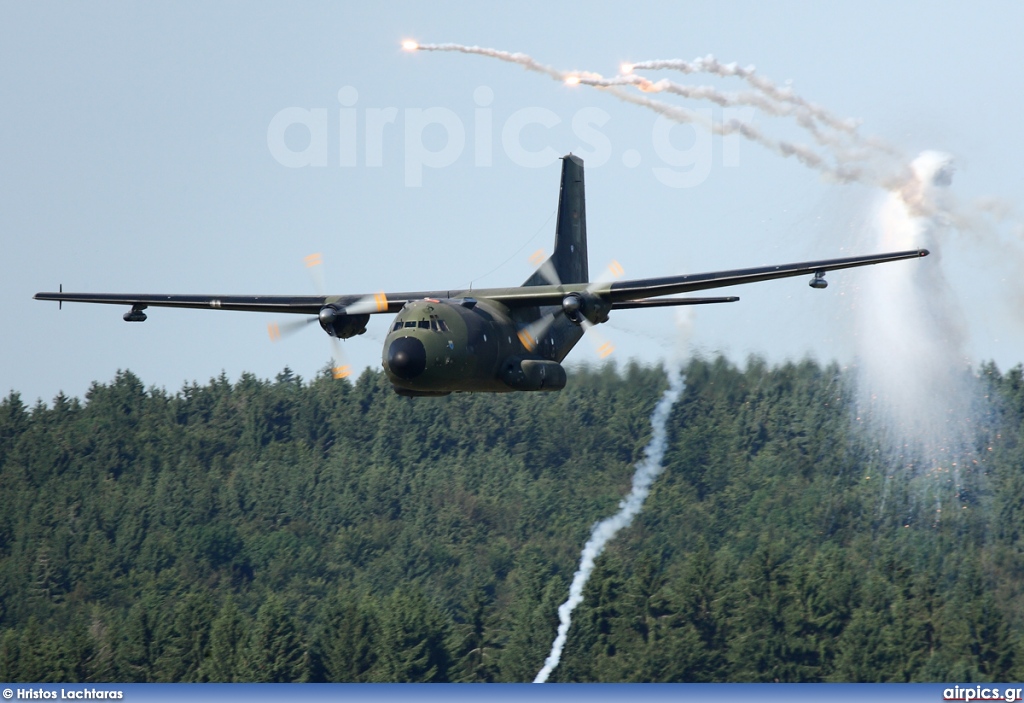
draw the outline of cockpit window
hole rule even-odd
[[[414,321],[406,321],[404,325],[405,328],[412,328],[416,327],[416,322]]]
[[[439,319],[438,322],[439,327],[442,332],[448,332],[450,331],[444,319]]]
[[[403,326],[403,321],[399,320],[394,324],[393,329],[392,331],[396,331],[402,328]]]
[[[430,325],[428,320],[420,320],[418,323],[418,327],[422,329],[429,329]]]
[[[438,324],[436,316],[431,316],[430,323],[430,327],[432,331],[436,332],[440,331],[439,330]]]

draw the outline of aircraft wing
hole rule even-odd
[[[223,295],[70,293],[60,292],[38,292],[33,299],[48,301],[127,305],[141,309],[148,307],[167,307],[316,315],[324,305],[335,304],[341,307],[360,305],[359,314],[397,312],[407,302],[428,297],[447,297],[447,291],[439,291],[391,294],[383,293],[360,295],[322,296]]]
[[[615,282],[610,284],[607,295],[613,303],[650,297],[655,297],[745,284],[781,278],[819,273],[823,274],[829,271],[924,257],[930,253],[925,248],[884,254],[862,256],[717,272]]]
[[[559,305],[567,293],[588,291],[611,302],[613,309],[719,302],[733,302],[731,298],[701,298],[657,300],[661,296],[672,295],[796,276],[822,274],[830,271],[923,257],[929,254],[926,248],[882,254],[843,258],[725,271],[613,282],[609,284],[582,284],[535,286],[477,291],[475,295],[496,300],[510,307]],[[474,295],[468,291],[463,295]]]
[[[140,310],[150,307],[167,307],[316,315],[324,305],[331,304],[355,314],[397,313],[407,302],[429,298],[445,299],[477,297],[491,299],[511,307],[559,305],[566,293],[584,291],[594,284],[571,284],[471,290],[446,290],[330,296],[309,296],[136,294],[41,292],[34,296],[36,300],[124,305]],[[928,256],[926,249],[726,271],[614,282],[590,288],[591,292],[611,301],[613,309],[733,302],[736,297],[656,299],[663,296],[764,281]]]

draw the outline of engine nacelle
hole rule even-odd
[[[559,363],[550,360],[528,359],[523,360],[515,357],[506,362],[503,369],[502,380],[510,387],[516,390],[527,391],[557,391],[565,388],[567,377],[564,369]]]
[[[318,317],[320,325],[328,335],[341,339],[345,339],[365,333],[370,316],[366,314],[349,315],[334,305],[327,305],[320,309]]]
[[[570,293],[563,298],[561,306],[566,317],[576,325],[581,325],[584,319],[594,324],[606,322],[610,311],[610,304],[593,294],[586,292]]]

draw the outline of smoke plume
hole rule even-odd
[[[680,371],[672,369],[668,372],[669,384],[651,415],[652,437],[634,474],[630,493],[619,504],[619,509],[616,514],[595,524],[581,554],[580,565],[572,580],[569,598],[558,608],[559,626],[550,653],[533,683],[545,683],[551,672],[558,665],[571,623],[572,612],[582,602],[584,588],[593,570],[596,560],[619,531],[630,525],[635,517],[641,510],[654,482],[663,471],[662,463],[668,440],[666,425],[673,407],[684,390],[685,380]]]
[[[859,421],[881,439],[896,465],[909,471],[908,479],[929,472],[949,473],[970,452],[971,438],[976,430],[974,406],[977,394],[968,356],[966,320],[936,259],[930,266],[907,266],[900,263],[867,271],[858,304]],[[902,188],[878,198],[869,234],[881,250],[922,247],[932,249],[934,260],[940,256],[942,239],[950,234],[950,223],[943,215],[953,170],[950,156],[936,152],[924,152],[911,163],[912,176]]]

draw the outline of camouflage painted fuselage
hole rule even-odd
[[[581,338],[584,330],[561,317],[551,325],[532,351],[526,348],[518,335],[520,315],[535,320],[539,309],[510,311],[506,306],[486,298],[443,299],[426,299],[407,303],[392,324],[383,349],[382,364],[396,391],[405,395],[429,395],[460,391],[560,390],[564,385],[564,373],[558,365]]]

